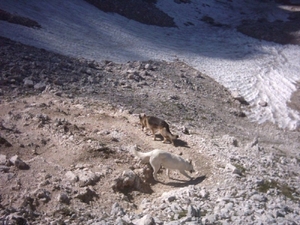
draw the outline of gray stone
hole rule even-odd
[[[140,206],[139,207],[144,210],[145,209],[149,207],[151,203],[149,199],[145,198],[144,198],[140,204]]]
[[[71,171],[67,171],[65,175],[68,180],[73,182],[77,182],[78,180],[78,176]]]
[[[74,198],[77,198],[81,200],[81,201],[89,204],[92,201],[97,198],[98,198],[98,196],[94,190],[88,187],[85,187],[80,189],[78,194],[74,196],[76,197]]]
[[[136,225],[154,225],[156,224],[154,218],[147,214],[147,215],[144,216],[140,219],[135,220],[134,223]]]
[[[233,98],[237,100],[241,103],[244,104],[248,104],[244,97],[239,93],[235,91],[234,90],[231,94]]]
[[[125,221],[120,217],[119,217],[115,220],[114,225],[128,225],[130,224]]]
[[[136,173],[131,170],[124,170],[121,175],[114,180],[111,186],[114,191],[117,192],[121,192],[125,190],[137,190],[139,191],[148,193],[151,192],[151,188],[149,183],[144,182]]]
[[[189,135],[190,133],[187,127],[184,126],[182,129],[182,133]]]
[[[0,136],[0,147],[4,146],[6,147],[10,147],[13,145],[4,138]]]
[[[116,216],[124,216],[125,214],[125,212],[123,208],[122,208],[117,202],[113,204],[112,207],[111,211],[111,215],[115,217]]]
[[[34,89],[40,90],[43,91],[46,87],[46,83],[44,82],[40,82],[34,85]]]
[[[127,171],[123,171],[122,176],[124,177],[123,181],[123,185],[126,187],[129,187],[134,186],[135,181],[136,177],[136,174],[131,170],[125,170]]]
[[[34,86],[34,82],[31,80],[27,78],[26,77],[23,81],[24,83],[24,87],[33,87]]]
[[[8,172],[10,168],[10,167],[2,165],[0,165],[0,172]]]
[[[262,202],[267,202],[268,199],[264,196],[259,194],[255,194],[251,196],[251,199],[255,201]]]
[[[5,222],[2,224],[29,224],[27,220],[22,216],[17,213],[19,212],[15,212],[15,213],[10,214],[4,218],[3,222]]]
[[[285,212],[281,210],[277,210],[275,214],[276,219],[278,217],[285,217]]]
[[[38,190],[34,191],[34,194],[36,198],[43,202],[49,202],[51,198],[51,194],[48,190],[44,189],[36,189]]]
[[[10,161],[10,163],[14,165],[17,168],[22,170],[26,170],[30,168],[28,164],[27,164],[23,161],[20,159],[18,155],[14,155],[16,156],[11,157],[9,161]]]
[[[172,202],[176,200],[176,196],[170,196],[167,198],[169,202]]]
[[[100,179],[100,178],[97,174],[90,171],[83,171],[79,170],[78,172],[79,186],[82,187],[88,186],[91,185],[95,185]]]
[[[208,198],[209,196],[209,192],[205,189],[204,188],[200,190],[200,196],[203,198]]]
[[[229,163],[227,164],[225,169],[230,170],[233,174],[242,175],[242,171],[240,170],[235,166]]]
[[[202,220],[202,223],[205,224],[214,224],[216,220],[217,219],[215,214],[210,214],[205,216],[204,216]]]
[[[175,213],[179,213],[184,211],[180,204],[179,204],[175,202],[176,203],[172,203],[171,206],[171,210]]]
[[[146,63],[148,64],[145,65],[145,69],[148,70],[152,70],[153,69],[151,64]]]
[[[200,209],[198,208],[193,207],[195,206],[190,205],[189,205],[187,209],[187,217],[200,217]]]
[[[65,204],[69,204],[70,203],[70,199],[68,195],[65,193],[60,193],[58,196],[58,201]]]
[[[6,165],[7,161],[7,159],[6,155],[0,154],[0,165]]]
[[[265,101],[260,101],[258,104],[263,107],[269,106],[267,105],[269,104]]]

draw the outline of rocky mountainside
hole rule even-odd
[[[241,96],[228,90],[201,72],[180,61],[169,62],[161,61],[132,61],[122,64],[109,61],[100,62],[68,57],[25,45],[0,37],[0,224],[89,224],[93,225],[108,224],[291,224],[300,224],[300,198],[300,144],[299,131],[282,130],[270,123],[258,124],[250,121],[247,117],[250,106]],[[135,158],[130,151],[137,145],[143,153],[155,149],[162,149],[193,160],[196,172],[189,181],[177,171],[171,171],[171,179],[167,178],[164,167],[158,175],[159,182],[154,181],[151,167]],[[101,2],[106,8],[102,10],[119,14],[149,24],[160,26],[175,26],[173,19],[156,8],[153,1],[129,1],[125,8],[123,1],[89,1],[94,4]],[[238,29],[252,36],[271,41],[299,44],[298,14],[294,13],[290,22],[245,21]],[[138,116],[142,113],[157,116],[167,121],[173,133],[180,135],[173,145],[153,140],[149,132],[142,132]],[[0,19],[38,29],[42,27],[36,22],[0,9]],[[299,90],[289,104],[299,111]],[[221,26],[209,17],[201,18],[213,26]],[[190,3],[185,0],[175,0],[179,4]],[[129,9],[145,6],[144,11]],[[281,32],[285,26],[287,32]],[[262,102],[261,107],[268,107]]]
[[[97,62],[63,56],[1,38],[0,42],[1,68],[0,86],[1,100],[0,104],[1,126],[0,183],[1,187],[0,220],[2,224],[206,224],[226,223],[231,224],[251,224],[256,223],[279,224],[296,224],[300,221],[299,208],[300,178],[299,132],[282,131],[271,124],[258,125],[247,119],[248,104],[242,98],[231,94],[223,87],[202,73],[181,62],[129,62],[122,65],[107,61]],[[168,179],[164,169],[158,175],[159,183],[153,180],[151,167],[140,163],[131,155],[131,150],[137,144],[142,152],[158,148],[193,159],[197,173],[192,175],[194,179],[190,181],[175,171],[170,172],[172,179]],[[167,121],[173,133],[180,134],[175,146],[156,141],[148,134],[141,131],[138,117],[140,113],[155,115]]]

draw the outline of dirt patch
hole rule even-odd
[[[187,102],[179,104],[180,95],[167,91],[163,92],[159,91],[161,100],[156,100],[157,93],[153,91],[154,86],[163,85],[167,79],[178,88],[194,91],[194,84],[188,78],[187,73],[193,73],[196,80],[203,80],[202,93],[213,97],[226,95],[227,91],[207,77],[179,62],[174,67],[167,63],[163,66],[158,62],[131,62],[127,64],[117,64],[110,62],[99,63],[69,58],[17,43],[7,39],[1,39],[1,64],[2,68],[0,81],[1,105],[0,110],[1,152],[6,158],[1,177],[1,217],[6,217],[16,211],[29,221],[43,221],[42,215],[47,214],[51,218],[71,218],[79,223],[81,217],[87,218],[99,212],[109,213],[113,204],[117,202],[128,211],[139,211],[138,207],[144,198],[154,199],[163,193],[176,188],[204,184],[207,176],[212,175],[212,164],[205,155],[196,154],[199,150],[192,140],[192,136],[181,133],[180,127],[176,127],[172,121],[176,121],[182,110],[186,111]],[[193,175],[196,179],[189,181],[179,173],[171,171],[172,180],[168,179],[163,168],[158,175],[159,183],[151,179],[143,190],[133,188],[116,193],[111,185],[126,171],[131,170],[139,174],[141,170],[147,170],[148,165],[141,164],[131,155],[130,150],[136,143],[145,152],[156,148],[163,149],[193,160],[199,173]],[[139,112],[163,112],[165,108],[174,117],[169,117],[164,114],[158,114],[168,120],[172,132],[180,134],[179,140],[173,145],[155,141],[149,133],[142,132],[138,116]],[[19,169],[8,162],[16,155],[30,167],[26,170]],[[191,122],[195,116],[185,113],[186,120]],[[207,98],[202,104],[213,104]],[[174,103],[168,104],[168,97],[172,98]],[[212,85],[212,91],[203,87]],[[207,111],[206,122],[211,117]],[[235,117],[229,113],[229,117]],[[152,108],[155,102],[156,107]]]
[[[92,207],[110,209],[112,204],[120,199],[120,194],[112,192],[112,181],[125,170],[130,169],[136,170],[145,167],[131,156],[130,149],[137,142],[141,148],[147,150],[158,148],[168,150],[176,154],[181,154],[185,157],[194,159],[197,165],[196,169],[207,175],[212,171],[206,158],[199,155],[195,159],[196,148],[174,147],[169,144],[164,144],[159,141],[153,141],[152,137],[142,132],[137,116],[110,109],[99,101],[90,100],[79,97],[74,105],[74,99],[66,99],[47,93],[36,96],[18,98],[11,102],[2,100],[0,113],[2,126],[1,135],[11,142],[12,146],[3,146],[0,154],[5,154],[8,158],[17,155],[30,165],[30,169],[25,171],[11,167],[9,173],[15,175],[10,178],[2,177],[1,188],[1,206],[6,207],[20,207],[24,202],[24,198],[19,198],[18,192],[22,190],[29,194],[41,188],[49,192],[49,202],[35,207],[40,210],[55,214],[55,199],[61,191],[71,188],[65,175],[67,171],[73,171],[77,168],[84,168],[93,172],[98,172],[102,174],[99,182],[93,184],[93,190],[100,195]],[[189,182],[181,174],[173,172],[171,176],[176,180],[168,180],[164,170],[157,176],[162,183],[152,183],[151,190],[151,198],[159,196],[164,192],[176,187],[182,187],[192,184],[201,183],[200,179]],[[128,198],[126,209],[137,210],[137,206],[147,195],[149,199],[149,193],[144,193],[137,191],[127,192],[123,198]],[[73,198],[72,203],[84,208],[85,203]]]

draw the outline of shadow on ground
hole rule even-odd
[[[206,179],[206,175],[202,175],[204,176],[200,176],[188,181],[184,180],[176,179],[171,179],[175,181],[165,183],[161,182],[159,182],[165,185],[176,187],[185,187],[191,185],[195,185],[199,184],[205,180]]]

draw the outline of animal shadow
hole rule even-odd
[[[189,147],[187,142],[180,139],[175,139],[174,142],[174,146],[177,147],[182,147],[191,148]]]
[[[174,140],[174,147],[182,147],[191,148],[189,147],[187,142],[182,140],[178,138]],[[164,139],[162,135],[160,134],[155,134],[156,140],[158,140],[163,141]]]
[[[199,184],[205,180],[206,179],[206,175],[203,175],[187,181],[185,180],[183,180],[171,178],[173,180],[180,181],[178,182],[173,182],[163,183],[166,185],[176,187],[183,187],[191,185],[195,185]]]

